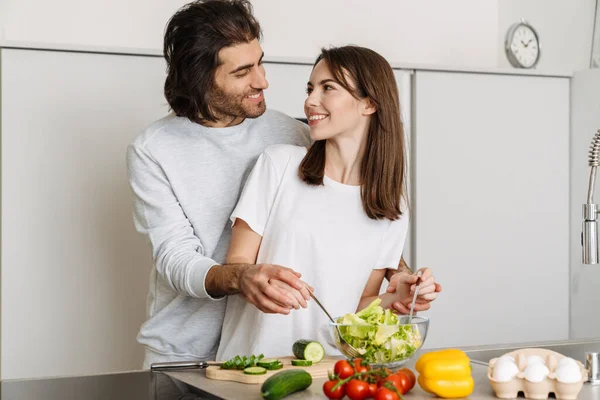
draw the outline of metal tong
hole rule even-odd
[[[410,310],[408,322],[410,324],[412,320],[414,309],[420,286],[421,281],[422,271],[417,272],[417,280],[415,284],[416,286],[411,305]]]

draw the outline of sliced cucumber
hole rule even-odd
[[[244,374],[253,375],[262,375],[266,374],[267,370],[265,368],[261,367],[248,367],[243,370]]]
[[[276,365],[282,363],[277,359],[263,359],[257,363],[257,366],[263,367],[269,369],[267,368],[273,365]]]
[[[279,362],[277,362],[277,363],[269,365],[270,366],[264,367],[268,370],[278,370],[283,368],[283,363]]]
[[[319,342],[310,340],[300,339],[295,342],[293,346],[293,353],[296,358],[302,360],[309,360],[316,363],[320,362],[324,357],[325,353],[323,346]]]
[[[293,366],[312,366],[313,362],[311,360],[307,360],[294,359],[290,361]]]
[[[261,388],[261,396],[267,400],[279,400],[295,392],[307,389],[312,383],[312,378],[310,374],[304,370],[300,369],[292,369],[279,372],[268,378],[263,384]]]

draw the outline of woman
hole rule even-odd
[[[227,263],[266,263],[284,265],[299,272],[331,314],[338,316],[361,309],[380,296],[384,308],[409,294],[406,287],[399,287],[396,293],[378,294],[387,269],[396,269],[402,252],[408,227],[405,154],[405,143],[397,88],[392,69],[382,56],[366,48],[348,46],[323,50],[317,59],[307,86],[305,110],[314,143],[309,149],[287,145],[271,146],[261,155],[247,181],[238,204],[231,217],[234,224]],[[293,312],[288,315],[264,314],[239,296],[229,296],[217,359],[222,360],[239,355],[264,354],[268,357],[290,354],[293,341],[302,338],[317,340],[324,344],[328,353],[336,353],[327,330],[327,317],[315,306]]]

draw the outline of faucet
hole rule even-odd
[[[593,138],[589,153],[589,166],[591,167],[589,181],[587,201],[583,206],[583,220],[582,233],[581,237],[583,250],[582,258],[584,264],[598,264],[599,255],[598,242],[598,227],[597,225],[598,205],[593,203],[593,196],[595,181],[596,170],[600,163],[600,128]]]

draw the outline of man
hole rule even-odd
[[[137,229],[150,240],[155,267],[151,273],[147,308],[148,319],[141,327],[137,340],[146,347],[145,369],[155,362],[189,360],[212,360],[216,354],[225,307],[225,296],[239,293],[263,312],[288,314],[293,308],[305,307],[310,295],[298,273],[286,267],[266,264],[256,265],[236,264],[223,266],[231,234],[230,215],[238,199],[245,180],[259,154],[269,145],[285,143],[307,146],[310,142],[307,126],[281,113],[266,109],[263,91],[268,85],[262,63],[263,53],[259,43],[261,31],[248,0],[210,0],[187,4],[171,18],[165,31],[164,52],[168,67],[164,93],[173,113],[152,124],[129,146],[127,156],[130,185],[134,194],[134,219]],[[409,271],[392,278],[392,289],[400,284],[412,284],[417,280]],[[284,281],[296,292],[292,293],[269,283],[273,280]],[[426,269],[426,274],[429,294],[435,295],[431,273]],[[418,310],[428,308],[430,299],[421,296]],[[399,311],[406,312],[406,304],[398,304]]]

